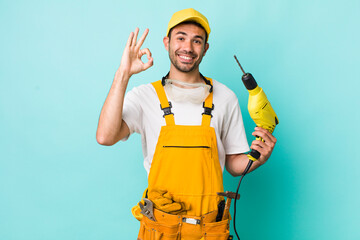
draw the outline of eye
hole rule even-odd
[[[184,39],[184,37],[179,37],[177,38],[179,41],[183,41]]]
[[[202,44],[202,41],[200,40],[194,40],[194,43],[198,44]]]

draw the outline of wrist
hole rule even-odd
[[[132,74],[129,73],[119,68],[116,72],[115,75],[114,80],[116,81],[125,82],[127,83],[132,75]]]

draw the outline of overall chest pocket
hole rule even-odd
[[[183,149],[181,148],[186,149],[197,149],[195,148],[204,149],[210,149],[210,147],[208,146],[198,146],[200,145],[194,146],[184,146],[168,145],[164,145],[163,148],[174,148]]]
[[[212,150],[210,146],[204,145],[163,145],[162,148],[161,160],[160,161],[162,170],[169,173],[167,176],[168,181],[172,181],[177,182],[177,187],[176,191],[178,194],[189,195],[194,195],[203,194],[207,191],[211,191],[211,189],[204,189],[211,186],[213,176],[214,166],[212,156]]]

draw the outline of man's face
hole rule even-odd
[[[205,41],[206,33],[202,28],[197,26],[193,24],[180,24],[173,28],[171,32],[170,38],[166,37],[164,39],[164,44],[169,53],[169,57],[173,66],[178,70],[182,72],[190,72],[198,68],[199,65],[209,46]]]

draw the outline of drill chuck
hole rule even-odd
[[[244,84],[247,89],[248,90],[252,90],[256,88],[258,86],[257,83],[251,73],[245,73],[244,75],[243,73],[242,80]]]

